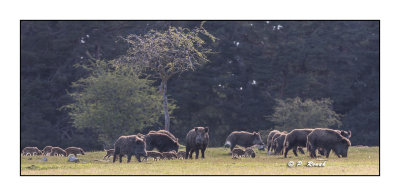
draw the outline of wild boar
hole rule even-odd
[[[24,156],[30,155],[31,156],[37,155],[41,155],[42,153],[43,152],[36,147],[25,147],[22,151],[21,155],[22,154]]]
[[[164,158],[163,154],[159,152],[151,151],[147,151],[147,158],[146,156],[145,160],[148,160],[149,157],[153,158],[155,160],[159,160]]]
[[[243,156],[245,155],[245,151],[239,148],[236,148],[232,150],[232,159],[238,158]]]
[[[199,153],[199,149],[201,152],[201,156],[204,160],[205,157],[204,154],[209,142],[209,137],[208,132],[209,134],[209,128],[207,127],[195,127],[187,133],[186,138],[186,152],[185,159],[189,159],[188,158],[192,159],[192,155],[194,151],[196,153],[195,158],[198,159]]]
[[[104,150],[106,153],[106,154],[103,158],[103,159],[107,159],[105,158],[109,159],[109,157],[114,155],[115,150],[114,149],[110,149],[108,150],[104,149]]]
[[[66,151],[59,147],[52,147],[50,154],[50,156],[67,156]]]
[[[172,159],[177,159],[177,156],[176,151],[171,151],[169,152],[164,152],[162,153],[163,159],[174,160]]]
[[[264,143],[262,141],[260,134],[257,132],[249,133],[251,132],[241,131],[234,131],[228,136],[225,143],[225,147],[230,147],[230,151],[232,152],[232,151],[236,145],[238,145],[246,148],[249,147],[256,145],[263,145],[264,147]]]
[[[274,139],[273,144],[275,151],[275,155],[279,154],[283,154],[283,150],[285,138],[286,138],[287,134],[283,133],[281,134],[280,135],[280,136]]]
[[[129,163],[131,159],[131,158],[134,154],[139,163],[141,161],[140,157],[142,156],[146,158],[147,157],[146,148],[146,144],[142,139],[135,135],[130,135],[128,136],[120,136],[116,141],[114,144],[114,150],[115,148],[113,159],[113,163],[114,163],[116,159],[116,154],[117,156],[118,154],[120,163],[122,162],[122,158],[125,154],[127,157],[127,162]]]
[[[255,158],[256,155],[254,151],[251,147],[249,147],[245,149],[245,153],[244,156],[246,157],[250,157]]]
[[[315,152],[318,147],[326,149],[326,158],[329,158],[330,151],[333,150],[336,155],[340,158],[341,157],[347,157],[348,148],[351,146],[351,141],[347,138],[342,136],[338,131],[327,129],[315,129],[314,131],[310,133],[307,137],[307,150],[309,151],[310,155],[312,158],[316,158],[316,154]]]
[[[273,139],[272,141],[273,136],[277,133],[279,133],[281,132],[277,130],[273,130],[270,132],[269,133],[267,137],[267,145],[266,143],[267,147],[267,153],[268,155],[272,147],[272,145]]]
[[[78,153],[79,154],[85,155],[84,150],[82,148],[76,147],[69,147],[65,149],[67,155],[65,156],[69,156],[70,154],[74,154],[76,158]]]
[[[342,135],[342,136],[347,138],[350,139],[351,135],[351,131],[349,130],[350,131],[340,130],[333,130],[335,131]],[[327,152],[326,149],[322,148],[317,148],[318,153],[323,156],[325,156]],[[324,128],[314,128],[317,129],[327,129],[332,130],[334,129]]]
[[[50,154],[52,147],[53,146],[46,146],[42,151],[43,155],[47,156],[48,155]]]
[[[173,150],[178,151],[179,147],[179,143],[173,138],[166,134],[153,131],[152,131],[145,135],[144,139],[146,143],[146,149],[147,151],[151,151],[155,148],[160,152],[168,152]]]
[[[306,147],[307,141],[307,135],[311,133],[314,129],[295,129],[288,133],[285,139],[284,146],[284,157],[286,158],[289,150],[292,149],[295,156],[299,156],[297,155],[297,151],[298,147]]]
[[[178,159],[185,159],[186,153],[186,151],[178,151],[177,156]]]

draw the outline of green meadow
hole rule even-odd
[[[112,164],[112,158],[103,160],[105,152],[101,151],[92,152],[88,152],[84,155],[77,155],[80,160],[78,163],[68,162],[66,157],[48,157],[48,162],[40,161],[44,156],[21,156],[21,175],[126,175],[379,175],[379,147],[350,147],[347,158],[338,158],[333,152],[328,159],[321,157],[312,160],[307,154],[295,157],[291,151],[288,155],[288,158],[283,158],[283,156],[267,155],[265,151],[256,151],[257,154],[255,158],[245,158],[233,159],[228,153],[228,149],[220,148],[208,148],[206,151],[206,159],[170,160],[165,160],[155,161],[150,159],[146,162],[138,163],[133,156],[131,163],[126,163],[126,157],[124,157],[122,163],[116,162]],[[325,167],[307,167],[309,161],[319,164],[325,163]],[[293,161],[295,166],[291,167],[288,166],[288,161]],[[297,166],[300,160],[302,165]]]

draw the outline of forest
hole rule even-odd
[[[207,126],[210,130],[210,147],[222,147],[229,133],[240,130],[259,131],[264,136],[273,129],[288,131],[295,128],[329,127],[335,129],[352,130],[351,145],[379,146],[380,139],[380,21],[278,21],[274,20],[238,21],[35,21],[23,20],[20,24],[20,78],[21,84],[20,95],[21,101],[20,128],[21,140],[20,147],[35,146],[42,148],[47,145],[64,147],[79,146],[87,150],[100,150],[111,147],[116,138],[123,134],[135,134],[164,129],[167,120],[162,96],[168,97],[168,127],[183,146],[188,131],[197,126]],[[169,76],[167,84],[162,77],[156,77],[149,71],[133,69],[131,65],[152,65],[153,61],[143,60],[148,57],[139,51],[138,43],[129,38],[150,38],[151,43],[164,43],[161,36],[169,33],[178,39],[184,37],[191,41],[190,48],[199,48],[203,50],[187,50],[187,55],[166,57],[174,52],[168,51],[157,58],[167,62],[182,63],[176,59],[191,59],[196,66]],[[151,52],[163,52],[164,48],[151,48]],[[180,28],[186,34],[176,35]],[[189,37],[192,32],[197,36]],[[151,44],[142,47],[155,46]]]

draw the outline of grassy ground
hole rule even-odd
[[[166,160],[156,161],[150,160],[147,162],[138,163],[132,156],[132,162],[128,164],[124,156],[123,163],[112,163],[112,160],[102,160],[106,152],[101,151],[95,152],[87,152],[86,155],[78,155],[80,163],[73,163],[67,162],[67,157],[48,157],[48,162],[41,162],[42,156],[35,156],[30,160],[25,156],[21,156],[21,175],[379,175],[379,147],[350,147],[347,158],[338,158],[333,153],[327,160],[321,157],[317,159],[312,159],[305,155],[294,156],[291,151],[286,159],[281,156],[276,156],[266,155],[265,151],[256,151],[257,155],[255,159],[249,158],[232,159],[227,149],[221,148],[208,148],[206,152],[206,159],[190,160]],[[306,167],[308,161],[312,161],[316,163],[322,163],[326,160],[325,167]],[[296,165],[298,161],[302,161],[302,165],[297,167],[295,166],[291,168],[287,166],[289,161],[293,161]]]

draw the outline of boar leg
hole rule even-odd
[[[293,152],[296,157],[298,156],[297,151],[297,146],[293,146]]]
[[[287,154],[290,149],[294,147],[290,144],[287,146],[286,146],[285,150],[284,157],[287,158]]]
[[[132,155],[130,154],[128,154],[127,157],[127,162],[128,164],[131,160]]]
[[[188,146],[186,146],[186,150],[185,159],[188,159],[189,154],[190,150]]]
[[[198,147],[195,151],[195,157],[197,160],[199,155],[199,151]]]
[[[123,155],[121,154],[119,154],[119,162],[122,163],[122,159]]]
[[[300,147],[297,149],[299,150],[301,154],[305,154],[304,150]]]
[[[317,150],[314,146],[310,146],[310,157],[312,158],[316,158],[316,150]]]
[[[204,156],[205,148],[201,149],[201,151],[202,155],[201,155],[204,160],[205,157]]]
[[[326,158],[329,158],[329,156],[331,149],[328,148],[327,150],[326,148],[324,153],[326,154]],[[340,159],[339,155],[338,156]]]

